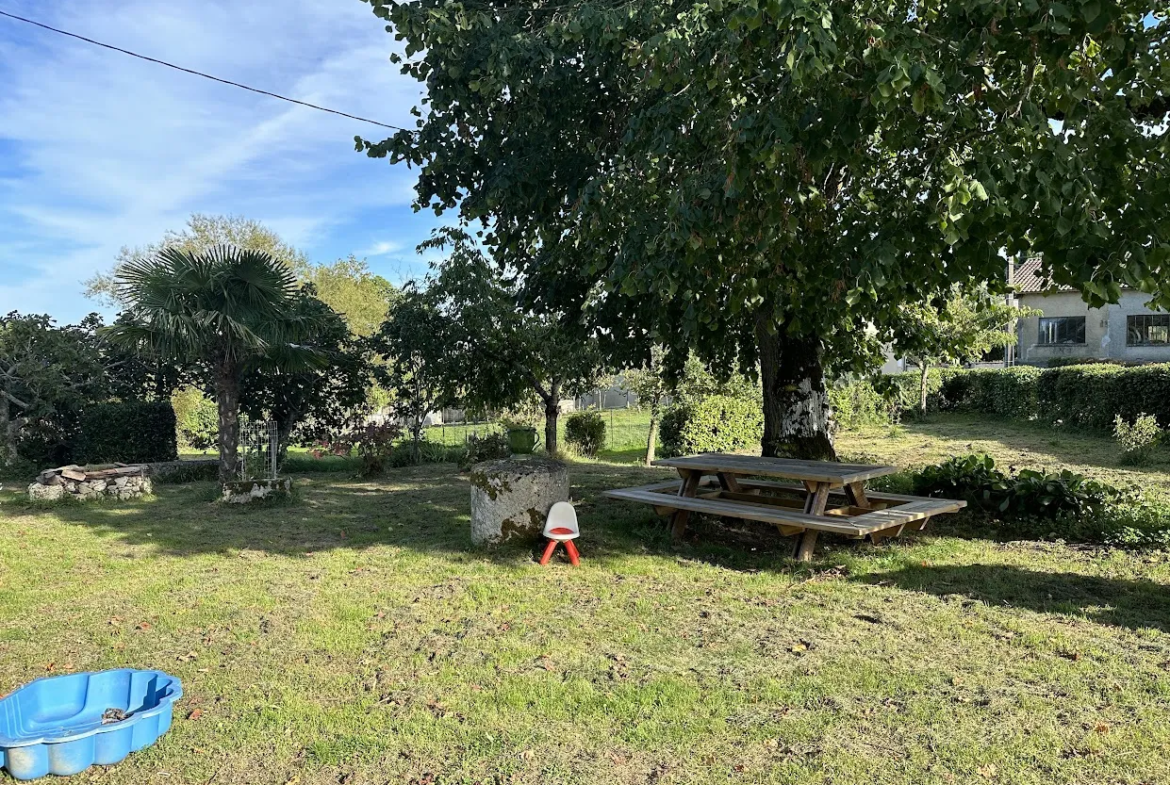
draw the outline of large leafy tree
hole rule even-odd
[[[298,271],[298,277],[304,283],[313,285],[318,298],[343,317],[351,332],[356,336],[367,337],[376,333],[387,317],[390,306],[397,295],[397,290],[387,279],[371,272],[366,262],[351,255],[330,264],[310,264]]]
[[[367,0],[406,45],[402,69],[428,87],[417,128],[381,142],[358,142],[368,153],[419,166],[418,205],[483,223],[495,258],[522,272],[526,298],[540,307],[583,310],[602,328],[610,352],[641,365],[654,342],[665,346],[676,369],[690,349],[716,368],[760,369],[765,413],[764,454],[832,455],[824,367],[860,368],[873,358],[868,324],[887,338],[904,303],[921,301],[955,283],[988,282],[1003,287],[1001,253],[1043,252],[1049,277],[1078,288],[1093,305],[1118,297],[1123,283],[1151,293],[1159,304],[1170,303],[1166,224],[1161,215],[1168,196],[1166,23],[1153,21],[1156,3],[1125,1],[946,0],[940,3],[804,0],[473,2]]]
[[[296,280],[287,264],[266,253],[225,245],[194,253],[171,247],[150,258],[132,260],[117,271],[118,298],[127,305],[126,318],[107,329],[111,341],[150,356],[188,363],[204,375],[204,385],[214,390],[218,411],[219,476],[224,482],[234,477],[237,463],[241,385],[248,370],[256,367],[298,369],[317,363],[320,355],[301,343],[311,332],[312,322],[295,311]]]
[[[552,454],[558,451],[557,427],[561,400],[590,390],[600,378],[601,364],[596,340],[590,336],[578,314],[545,308],[537,311],[528,304],[516,273],[493,262],[469,236],[460,230],[448,229],[440,231],[422,247],[447,250],[447,259],[435,265],[426,287],[426,298],[447,323],[447,341],[442,350],[451,356],[447,386],[450,395],[477,409],[502,409],[519,405],[535,394],[542,404],[545,422],[544,448]]]
[[[40,422],[55,428],[69,420],[89,401],[102,399],[107,393],[107,374],[93,329],[97,317],[89,317],[82,325],[58,327],[48,315],[22,315],[14,312],[0,318],[0,468],[16,460],[18,440],[23,430],[33,423]]]

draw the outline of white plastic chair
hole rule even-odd
[[[569,502],[558,502],[553,504],[549,512],[544,530],[544,535],[549,541],[540,562],[542,566],[547,565],[551,558],[558,544],[563,543],[568,554],[571,563],[575,566],[579,566],[579,554],[572,540],[580,536],[579,526],[574,508]]]

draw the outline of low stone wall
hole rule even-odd
[[[100,498],[110,498],[120,500],[128,500],[151,494],[153,490],[151,478],[144,476],[121,476],[105,478],[77,480],[58,476],[55,481],[48,484],[33,482],[28,488],[29,499],[35,501],[54,501],[66,498],[70,498],[80,501],[88,501]]]

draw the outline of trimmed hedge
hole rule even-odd
[[[927,410],[972,412],[1001,417],[1056,422],[1101,431],[1111,431],[1116,415],[1132,423],[1142,413],[1154,415],[1163,426],[1170,425],[1170,364],[1131,366],[1097,363],[1039,369],[1029,366],[1000,369],[945,369],[939,374],[937,391],[931,385]],[[899,402],[903,411],[913,407],[906,402],[915,399],[919,375],[915,371],[892,376],[890,383],[900,391]]]
[[[83,464],[110,463],[147,463],[173,461],[178,459],[176,440],[176,420],[174,410],[169,401],[153,402],[126,402],[99,404],[88,407],[81,416],[79,432],[73,447],[73,462]]]
[[[706,452],[732,452],[759,446],[763,433],[763,413],[760,401],[738,397],[716,395],[672,406],[664,414],[659,427],[662,457],[669,457]]]

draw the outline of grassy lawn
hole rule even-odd
[[[47,673],[129,666],[162,668],[182,677],[186,693],[171,732],[157,745],[108,770],[92,770],[73,779],[85,783],[604,783],[1144,783],[1170,782],[1170,556],[961,535],[942,518],[928,533],[875,547],[826,538],[811,568],[788,561],[792,543],[762,529],[734,531],[700,521],[687,541],[674,545],[651,510],[600,498],[601,490],[670,476],[626,462],[576,463],[570,470],[582,525],[582,567],[537,566],[528,547],[474,551],[468,541],[468,484],[452,465],[418,467],[367,483],[339,473],[299,475],[300,499],[292,505],[245,511],[213,505],[211,485],[159,486],[155,500],[114,505],[27,508],[5,482],[0,510],[0,692]],[[1166,463],[1141,471],[1118,468],[1111,440],[972,418],[940,417],[932,423],[841,436],[840,450],[913,466],[971,450],[992,452],[1003,464],[1075,468],[1117,482],[1139,481],[1170,490]]]

